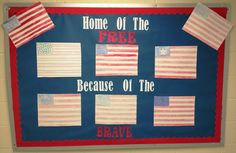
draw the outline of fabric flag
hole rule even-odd
[[[96,76],[135,76],[139,73],[137,72],[138,66],[138,45],[118,44],[97,44],[96,47]]]
[[[232,24],[228,21],[212,10],[210,9],[206,6],[200,3],[198,3],[196,7],[194,9],[189,18],[183,27],[183,30],[195,37],[199,39],[211,47],[217,50],[225,39],[232,27]]]
[[[187,79],[196,79],[196,71],[197,64],[196,66],[197,60],[197,46],[156,46],[155,49],[155,78],[166,78]]]
[[[50,126],[81,126],[81,95],[79,94],[38,94],[38,125],[39,127]]]
[[[9,36],[13,43],[16,47],[17,48],[28,42],[34,38],[47,31],[55,27],[54,26],[54,25],[48,14],[45,9],[41,2],[39,2],[19,12],[15,15],[20,25],[16,28],[10,32],[9,31]]]
[[[137,99],[136,95],[96,95],[96,111],[95,109],[96,117],[96,124],[108,124],[106,125],[113,124],[136,124],[137,100]]]
[[[53,43],[41,42],[43,43],[38,43],[36,44],[37,50],[37,67],[38,77],[80,77],[81,75],[81,44],[79,43]]]
[[[195,96],[155,96],[154,99],[154,126],[194,126],[194,122],[195,102]]]

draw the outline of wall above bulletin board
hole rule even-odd
[[[222,142],[221,129],[225,45],[225,39],[232,26],[226,19],[229,9],[225,6],[206,7],[204,4],[176,6],[169,5],[156,7],[131,5],[110,8],[76,4],[45,4],[37,3],[33,5],[11,4],[7,5],[5,29],[6,29],[6,45],[9,49],[7,57],[9,76],[10,103],[9,108],[12,114],[12,130],[14,149],[62,149],[79,148],[119,147],[156,146],[180,144],[218,144]]]

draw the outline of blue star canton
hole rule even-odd
[[[48,105],[54,104],[53,103],[53,95],[47,94],[38,94],[38,100],[39,104]]]
[[[170,48],[168,47],[155,47],[155,55],[158,56],[170,56]]]
[[[50,43],[37,43],[37,54],[40,55],[48,55],[52,53],[52,44]]]
[[[208,7],[205,6],[201,4],[198,4],[194,10],[195,13],[199,16],[204,17],[202,18],[207,18],[208,17],[210,12]]]
[[[96,44],[96,54],[107,54],[107,45],[103,44]]]
[[[96,97],[96,101],[98,106],[109,106],[110,104],[110,97],[106,95],[97,95]]]

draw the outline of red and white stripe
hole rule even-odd
[[[81,126],[81,95],[79,94],[53,94],[53,104],[45,104],[42,102],[38,101],[38,126],[42,127],[47,126]]]
[[[213,48],[217,50],[221,45],[223,41],[224,41],[232,27],[232,24],[224,18],[206,6],[200,3],[195,7],[195,8],[187,21],[183,27],[183,30],[190,34],[199,39],[203,42],[207,44]],[[202,8],[206,10],[208,10],[209,15],[205,17],[198,14],[196,11],[197,8]]]
[[[97,54],[96,57],[96,76],[136,76],[138,73],[137,67],[138,63],[138,46],[136,45],[128,45],[124,44],[120,45],[114,44],[108,44],[106,48],[107,50],[107,54]]]
[[[47,54],[43,54],[39,53],[41,48],[37,47],[37,67],[38,77],[80,77],[81,75],[81,44],[79,43],[45,43],[41,42],[43,43],[38,43],[35,45],[49,45],[49,50],[51,50],[51,53]]]
[[[134,95],[96,95],[96,111],[95,109],[96,117],[96,124],[103,124],[107,125],[116,124],[136,124],[137,101],[137,97]],[[102,96],[104,97],[108,97],[105,99],[109,101],[100,101]]]
[[[154,106],[154,126],[194,126],[194,122],[195,102],[195,96],[170,96],[169,99],[169,106]]]
[[[39,2],[17,13],[16,16],[20,23],[20,26],[10,32],[9,35],[10,38],[17,48],[28,42],[41,34],[55,27],[54,26],[54,25],[48,14],[45,9],[41,2]]]
[[[197,46],[170,46],[170,55],[166,56],[155,56],[155,78],[168,78],[187,79],[196,79],[196,74],[197,52]]]

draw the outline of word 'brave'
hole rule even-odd
[[[113,139],[120,138],[132,138],[133,136],[132,132],[132,128],[128,126],[117,126],[113,127],[107,126],[98,126],[97,129],[97,137],[100,138],[108,138],[112,139],[113,137]]]

